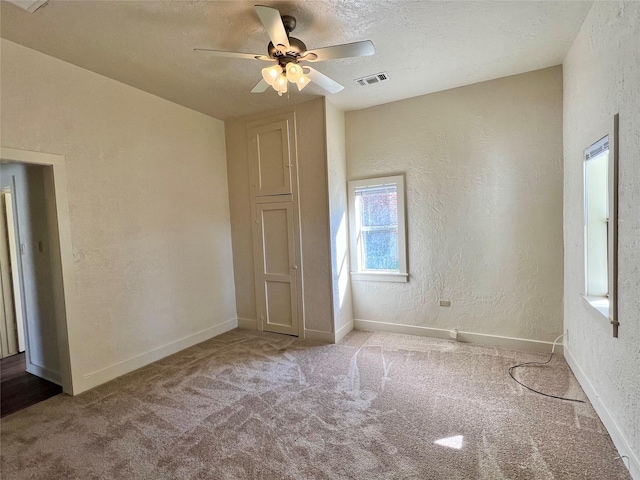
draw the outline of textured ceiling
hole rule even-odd
[[[1,5],[1,33],[2,37],[220,119],[225,119],[302,102],[325,93],[313,84],[300,93],[295,89],[281,99],[272,88],[261,94],[251,94],[250,90],[260,79],[265,62],[212,57],[205,52],[193,52],[193,47],[200,47],[265,54],[268,40],[254,9],[256,3],[266,4],[297,18],[297,27],[292,35],[304,41],[309,49],[368,39],[374,41],[377,51],[376,56],[316,63],[312,66],[346,86],[342,92],[330,96],[332,102],[344,110],[360,109],[401,99],[560,64],[568,51],[592,3],[575,1],[418,1],[344,0],[263,2],[229,1],[52,1],[32,15],[4,1]],[[390,81],[366,87],[359,87],[353,79],[383,71],[388,73]]]

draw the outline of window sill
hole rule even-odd
[[[606,319],[609,320],[610,318],[610,303],[608,297],[598,297],[582,295],[583,300],[593,309],[596,311]]]
[[[408,282],[409,274],[405,273],[379,272],[351,272],[351,276],[352,280],[359,281],[367,281],[390,282],[404,283]]]

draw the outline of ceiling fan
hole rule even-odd
[[[288,91],[288,83],[295,83],[301,92],[311,80],[330,93],[340,92],[344,87],[327,76],[309,66],[301,64],[301,62],[316,62],[344,58],[375,55],[375,47],[370,40],[309,50],[301,40],[289,36],[296,26],[296,19],[288,15],[281,15],[277,9],[256,4],[255,9],[271,41],[267,46],[268,55],[224,51],[201,48],[197,48],[193,50],[207,52],[219,57],[249,59],[254,59],[270,62],[275,64],[262,69],[262,79],[250,92],[255,93],[262,93],[272,86],[280,96]]]

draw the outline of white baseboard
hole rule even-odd
[[[26,365],[26,371],[31,374],[39,377],[61,386],[62,386],[61,376],[59,372],[56,372],[47,368],[33,363],[27,362]]]
[[[335,343],[335,336],[333,333],[314,330],[308,329],[304,329],[304,339],[317,341],[329,343]]]
[[[76,382],[74,382],[74,395],[81,393],[161,359],[233,329],[238,327],[238,320],[235,317],[221,324],[213,326],[196,333],[159,347],[123,361],[84,375]]]
[[[550,353],[552,348],[552,342],[548,342],[535,340],[459,331],[457,337],[457,341],[526,351]],[[450,330],[419,326],[397,324],[359,319],[354,319],[354,328],[358,330],[404,334],[451,340],[450,334]],[[562,344],[557,344],[555,352],[559,354],[563,352]]]
[[[240,317],[236,320],[238,320],[238,328],[243,329],[256,330],[257,328],[257,320],[253,319],[249,319],[241,318]]]
[[[620,456],[625,456],[629,459],[627,463],[624,459],[620,459],[628,468],[632,478],[635,480],[640,480],[640,462],[638,458],[629,446],[628,442],[617,425],[587,376],[578,363],[569,348],[565,347],[565,358],[567,362],[608,432]]]
[[[346,324],[337,330],[335,334],[335,340],[336,344],[338,342],[351,331],[354,329],[354,323],[353,319]]]

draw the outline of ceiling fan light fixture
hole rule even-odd
[[[282,96],[282,94],[287,93],[288,89],[288,82],[287,78],[283,72],[272,85],[274,89],[278,92],[279,96]]]
[[[273,86],[276,81],[281,75],[283,71],[281,65],[272,65],[274,66],[263,68],[262,71],[262,77],[269,85]]]
[[[310,83],[310,79],[305,75],[301,75],[299,79],[297,80],[296,84],[298,88],[299,91],[301,91]]]
[[[303,75],[302,67],[295,62],[291,62],[286,65],[286,76],[288,80],[292,83],[297,83]]]

